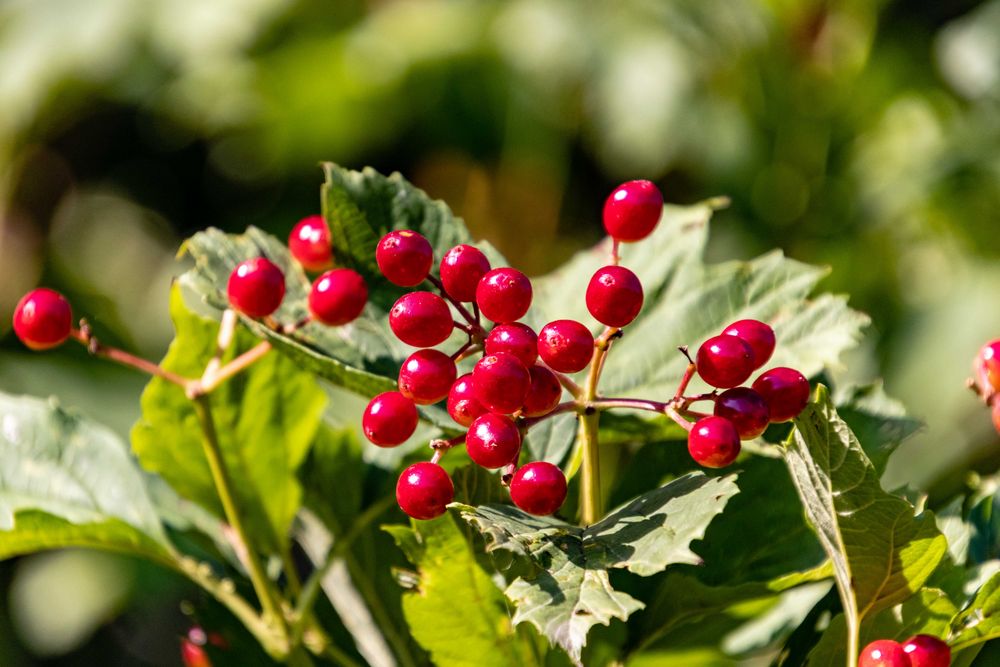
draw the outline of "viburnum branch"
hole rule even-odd
[[[683,398],[683,395],[687,388],[697,369],[696,364],[690,361],[690,356],[689,359],[689,364],[687,366],[674,396],[674,401],[677,401]],[[687,355],[686,348],[682,349],[686,357]]]
[[[209,393],[231,377],[241,372],[263,357],[273,348],[269,341],[263,341],[240,355],[221,367],[209,378],[188,383],[187,390],[188,397],[192,399]]]
[[[235,329],[238,322],[238,315],[234,309],[227,308],[222,315],[217,337],[215,353],[206,366],[201,379],[204,384],[220,368],[222,357],[229,348],[232,343],[235,333]]]
[[[588,405],[600,411],[616,408],[635,409],[656,412],[661,414],[665,412],[669,404],[645,399],[621,398],[595,398]]]
[[[91,355],[105,358],[123,365],[131,367],[153,376],[159,377],[178,386],[185,387],[189,384],[190,380],[163,368],[157,364],[114,347],[104,345],[94,336],[86,320],[80,320],[80,329],[72,329],[70,336],[86,346]]]
[[[431,461],[433,463],[438,463],[445,453],[452,448],[464,442],[466,437],[465,433],[450,439],[434,439],[430,441],[429,445],[434,451]]]
[[[474,317],[462,303],[450,296],[439,279],[432,275],[428,274],[427,280],[438,289],[442,297],[450,303],[468,323],[481,331],[481,328],[479,324],[478,317]]]
[[[664,411],[667,416],[668,416],[680,426],[689,432],[693,429],[693,424],[682,416],[673,406],[668,404]]]
[[[549,412],[543,415],[536,417],[523,417],[518,420],[518,425],[522,432],[527,430],[544,421],[563,413],[575,411],[580,412],[583,410],[581,402],[575,400],[564,402],[559,404]]]
[[[612,238],[612,244],[610,258],[611,264],[616,266],[620,264],[620,244],[619,240]]]

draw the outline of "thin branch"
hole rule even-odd
[[[81,320],[79,329],[72,329],[71,337],[83,344],[91,355],[102,357],[123,365],[128,366],[150,375],[158,377],[181,387],[186,387],[190,380],[163,368],[159,365],[114,347],[104,345],[93,335],[89,325],[85,320]]]
[[[599,411],[615,408],[620,408],[650,411],[664,414],[669,404],[645,399],[621,398],[596,398],[588,404]]]
[[[574,400],[565,402],[559,404],[551,411],[542,416],[523,418],[519,419],[518,425],[521,430],[525,431],[546,420],[563,413],[576,411],[577,412],[583,411],[581,404]]]
[[[247,368],[267,354],[272,348],[271,342],[263,341],[252,348],[243,353],[220,368],[209,378],[190,383],[187,389],[188,397],[193,399],[211,392],[222,383]]]
[[[675,408],[670,405],[665,408],[665,412],[670,418],[687,431],[690,432],[693,428],[693,424],[678,413]]]
[[[460,314],[470,325],[474,326],[481,331],[478,321],[478,318],[473,316],[465,307],[462,303],[453,298],[447,291],[439,279],[434,276],[429,274],[426,279],[438,289],[442,297],[452,304]]]

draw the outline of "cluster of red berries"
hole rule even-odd
[[[980,350],[973,362],[974,376],[969,385],[979,393],[984,402],[990,407],[994,426],[998,433],[1000,433],[1000,401],[996,400],[1000,392],[1000,338],[985,344]]]
[[[924,634],[918,634],[901,643],[886,639],[873,641],[863,649],[859,658],[859,667],[948,667],[951,663],[951,648],[939,638]]]

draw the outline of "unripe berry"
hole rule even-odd
[[[919,634],[908,639],[903,645],[903,650],[910,662],[910,667],[948,667],[951,663],[951,650],[947,643],[936,637],[924,634]]]
[[[427,239],[420,234],[410,230],[391,231],[382,238],[376,248],[376,261],[381,272],[391,283],[404,287],[411,287],[419,284],[426,279],[433,263],[433,250]]]
[[[488,412],[475,396],[473,377],[470,372],[456,379],[449,391],[447,405],[448,412],[454,421],[464,427],[468,428],[476,418]]]
[[[396,488],[396,496],[399,507],[412,518],[420,520],[427,520],[435,518],[445,513],[446,507],[454,499],[454,486],[447,472],[439,465],[429,462],[418,462],[405,469],[400,476]]]
[[[757,437],[765,431],[769,423],[769,406],[762,396],[752,389],[744,387],[736,387],[724,391],[716,398],[714,415],[728,419],[735,426],[741,440],[749,440]]]
[[[643,288],[637,276],[627,268],[619,266],[606,266],[597,270],[591,279],[586,291],[586,302],[588,310],[596,320],[610,327],[623,327],[631,323],[640,312],[643,302]]]
[[[594,340],[590,330],[578,321],[565,319],[553,321],[543,327],[538,335],[538,352],[542,360],[554,370],[566,373],[578,372],[587,366],[593,354]]]
[[[622,184],[610,194],[604,205],[603,220],[607,233],[616,240],[624,242],[632,242],[641,240],[651,234],[661,217],[663,206],[663,197],[655,185],[648,180],[634,180]]]
[[[753,370],[753,352],[749,345],[737,336],[719,335],[706,340],[699,349],[696,358],[697,372],[705,382],[714,387],[727,388],[738,386],[748,379]]]
[[[333,256],[330,233],[329,229],[321,215],[314,215],[301,219],[291,231],[288,242],[289,249],[294,258],[308,271],[317,272],[330,268]]]
[[[567,481],[561,469],[549,462],[531,462],[516,470],[510,484],[511,497],[515,505],[527,513],[542,516],[549,515],[555,512],[563,505],[567,492]]]
[[[539,417],[550,413],[559,403],[562,393],[562,388],[558,379],[552,371],[542,366],[534,365],[529,368],[530,386],[522,410],[522,415],[526,417]]]
[[[399,392],[421,405],[433,404],[443,399],[448,395],[457,374],[455,363],[447,354],[433,349],[422,349],[411,354],[402,365],[398,377]]]
[[[466,438],[466,447],[469,457],[480,466],[491,469],[500,468],[516,460],[520,449],[521,441],[520,431],[512,419],[503,415],[488,413],[477,418],[469,428]]]
[[[308,306],[311,316],[318,321],[331,326],[345,325],[359,317],[367,301],[368,295],[367,287],[361,275],[351,269],[339,268],[322,273],[313,283],[308,297]]]
[[[415,347],[429,347],[439,344],[448,338],[454,326],[451,311],[443,298],[435,294],[424,291],[418,291],[405,294],[396,301],[389,313],[389,322],[391,330],[402,342]]]
[[[974,368],[975,376],[982,390],[986,392],[1000,392],[1000,340],[995,340],[988,343],[981,348],[974,362]]]
[[[269,316],[281,305],[285,292],[285,278],[280,268],[266,258],[259,257],[246,260],[237,265],[229,277],[227,288],[229,302],[234,309],[250,317],[259,318]]]
[[[418,415],[414,402],[398,391],[390,391],[376,395],[369,403],[363,415],[362,424],[364,433],[369,441],[380,447],[394,447],[406,441],[415,431],[418,421]]]
[[[440,277],[446,291],[454,300],[465,302],[475,301],[478,283],[490,269],[490,263],[485,254],[473,246],[462,244],[451,248],[443,257],[440,264]]]
[[[55,347],[63,343],[70,336],[72,328],[72,312],[70,304],[59,292],[46,288],[37,288],[23,296],[17,304],[13,316],[13,328],[18,338],[29,348],[35,350],[43,350]]]
[[[745,319],[733,323],[724,330],[723,334],[738,337],[748,344],[752,351],[754,369],[762,367],[772,356],[775,346],[775,335],[773,329],[768,325],[755,319]]]
[[[858,667],[911,667],[910,660],[899,643],[892,640],[884,639],[871,642],[862,651],[859,657]]]
[[[530,306],[533,292],[530,280],[522,273],[512,268],[506,267],[491,270],[485,274],[477,285],[476,302],[484,316],[495,323],[515,322],[526,314]]]
[[[727,419],[716,416],[707,416],[696,422],[689,434],[688,441],[689,453],[696,462],[704,467],[715,468],[722,468],[732,463],[740,453],[741,447],[739,436],[735,426]]]
[[[530,385],[530,376],[528,371],[518,359],[509,353],[499,353],[483,357],[475,366],[473,372],[473,383],[476,398],[484,407],[493,412],[501,414],[512,414],[522,408]]]
[[[774,423],[788,421],[797,416],[804,408],[808,402],[811,390],[807,379],[796,370],[785,367],[775,367],[761,374],[754,382],[752,388],[763,397],[769,406],[770,421]]]
[[[485,353],[490,355],[502,352],[512,354],[527,367],[531,367],[538,358],[537,336],[531,328],[519,322],[497,325],[485,339]]]

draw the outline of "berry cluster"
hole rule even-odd
[[[987,343],[981,348],[974,361],[973,366],[974,377],[969,380],[969,386],[976,391],[991,410],[993,424],[998,433],[1000,433],[1000,400],[996,400],[1000,392],[1000,338]]]
[[[949,646],[939,638],[924,634],[918,634],[901,643],[887,639],[873,641],[863,649],[859,658],[859,667],[948,667],[951,663],[951,652]]]

